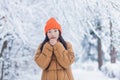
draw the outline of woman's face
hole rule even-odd
[[[50,29],[49,31],[48,29],[47,35],[49,39],[54,39],[58,40],[59,36],[59,30],[57,29]]]

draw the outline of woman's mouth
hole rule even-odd
[[[56,37],[51,37],[51,39],[56,39]]]

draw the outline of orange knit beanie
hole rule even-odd
[[[62,31],[60,24],[54,19],[56,18],[51,17],[53,18],[51,18],[48,20],[44,29],[45,33],[46,34],[48,30],[53,29],[58,29],[61,33]]]

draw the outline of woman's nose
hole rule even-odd
[[[51,35],[54,35],[56,33],[52,32],[51,31]]]

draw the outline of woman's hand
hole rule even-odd
[[[49,42],[51,45],[55,45],[57,41],[57,40],[53,38],[52,39],[51,38]]]

